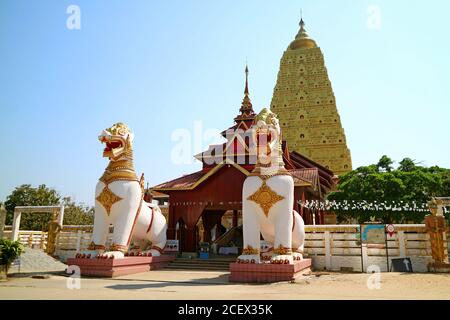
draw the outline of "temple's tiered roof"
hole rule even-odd
[[[239,115],[234,118],[235,124],[221,134],[228,140],[224,144],[212,145],[205,151],[196,155],[195,158],[203,163],[203,168],[198,171],[158,185],[152,188],[152,190],[163,192],[182,190],[192,190],[207,180],[217,172],[223,168],[232,166],[241,172],[248,176],[253,169],[256,163],[256,150],[250,146],[255,146],[253,141],[254,137],[250,129],[254,123],[256,116],[250,99],[248,85],[248,66],[245,70],[246,79],[245,82],[244,97],[239,111]],[[287,145],[284,141],[282,145],[283,157],[285,167],[294,179],[295,186],[300,187],[309,187],[314,191],[323,192],[327,192],[333,187],[333,173],[329,170],[307,158],[295,152],[289,152]]]

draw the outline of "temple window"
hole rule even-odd
[[[305,137],[304,134],[300,134],[300,138],[303,139]]]
[[[300,119],[304,119],[304,115],[300,115]]]

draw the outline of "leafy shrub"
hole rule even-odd
[[[0,265],[4,265],[6,269],[5,269],[7,274],[9,272],[8,271],[13,261],[19,257],[24,251],[24,248],[22,244],[18,241],[12,241],[8,239],[0,239]]]

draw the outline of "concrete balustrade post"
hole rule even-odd
[[[3,205],[1,205],[0,208],[0,239],[2,239],[4,234],[4,230],[6,217],[6,211]]]
[[[331,238],[330,231],[325,231],[324,233],[325,251],[325,262],[326,268],[327,270],[331,270]]]

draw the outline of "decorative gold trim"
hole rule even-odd
[[[95,244],[93,241],[89,244],[88,249],[89,250],[105,250],[105,246],[103,245],[99,245]]]
[[[243,249],[242,254],[243,255],[257,255],[261,252],[257,249],[252,247],[253,246],[247,245],[247,247]]]
[[[126,253],[128,250],[128,246],[116,244],[117,243],[113,243],[113,245],[112,243],[109,249],[111,251],[120,251],[124,253]]]
[[[98,195],[96,199],[105,209],[108,215],[110,215],[110,211],[112,206],[117,202],[121,200],[122,200],[122,198],[116,195],[109,189],[108,185],[106,185],[102,192]]]
[[[111,182],[120,180],[133,181],[139,181],[136,175],[133,163],[133,153],[131,148],[125,151],[124,154],[120,155],[117,160],[111,159],[103,174],[99,180],[107,184],[111,183]]]
[[[256,203],[260,206],[266,216],[268,216],[271,207],[281,200],[285,199],[284,197],[279,195],[275,192],[267,185],[265,180],[263,180],[263,182],[259,189],[253,194],[246,199]]]
[[[292,249],[287,247],[283,247],[280,243],[280,246],[277,248],[273,250],[274,254],[281,255],[292,255]]]

